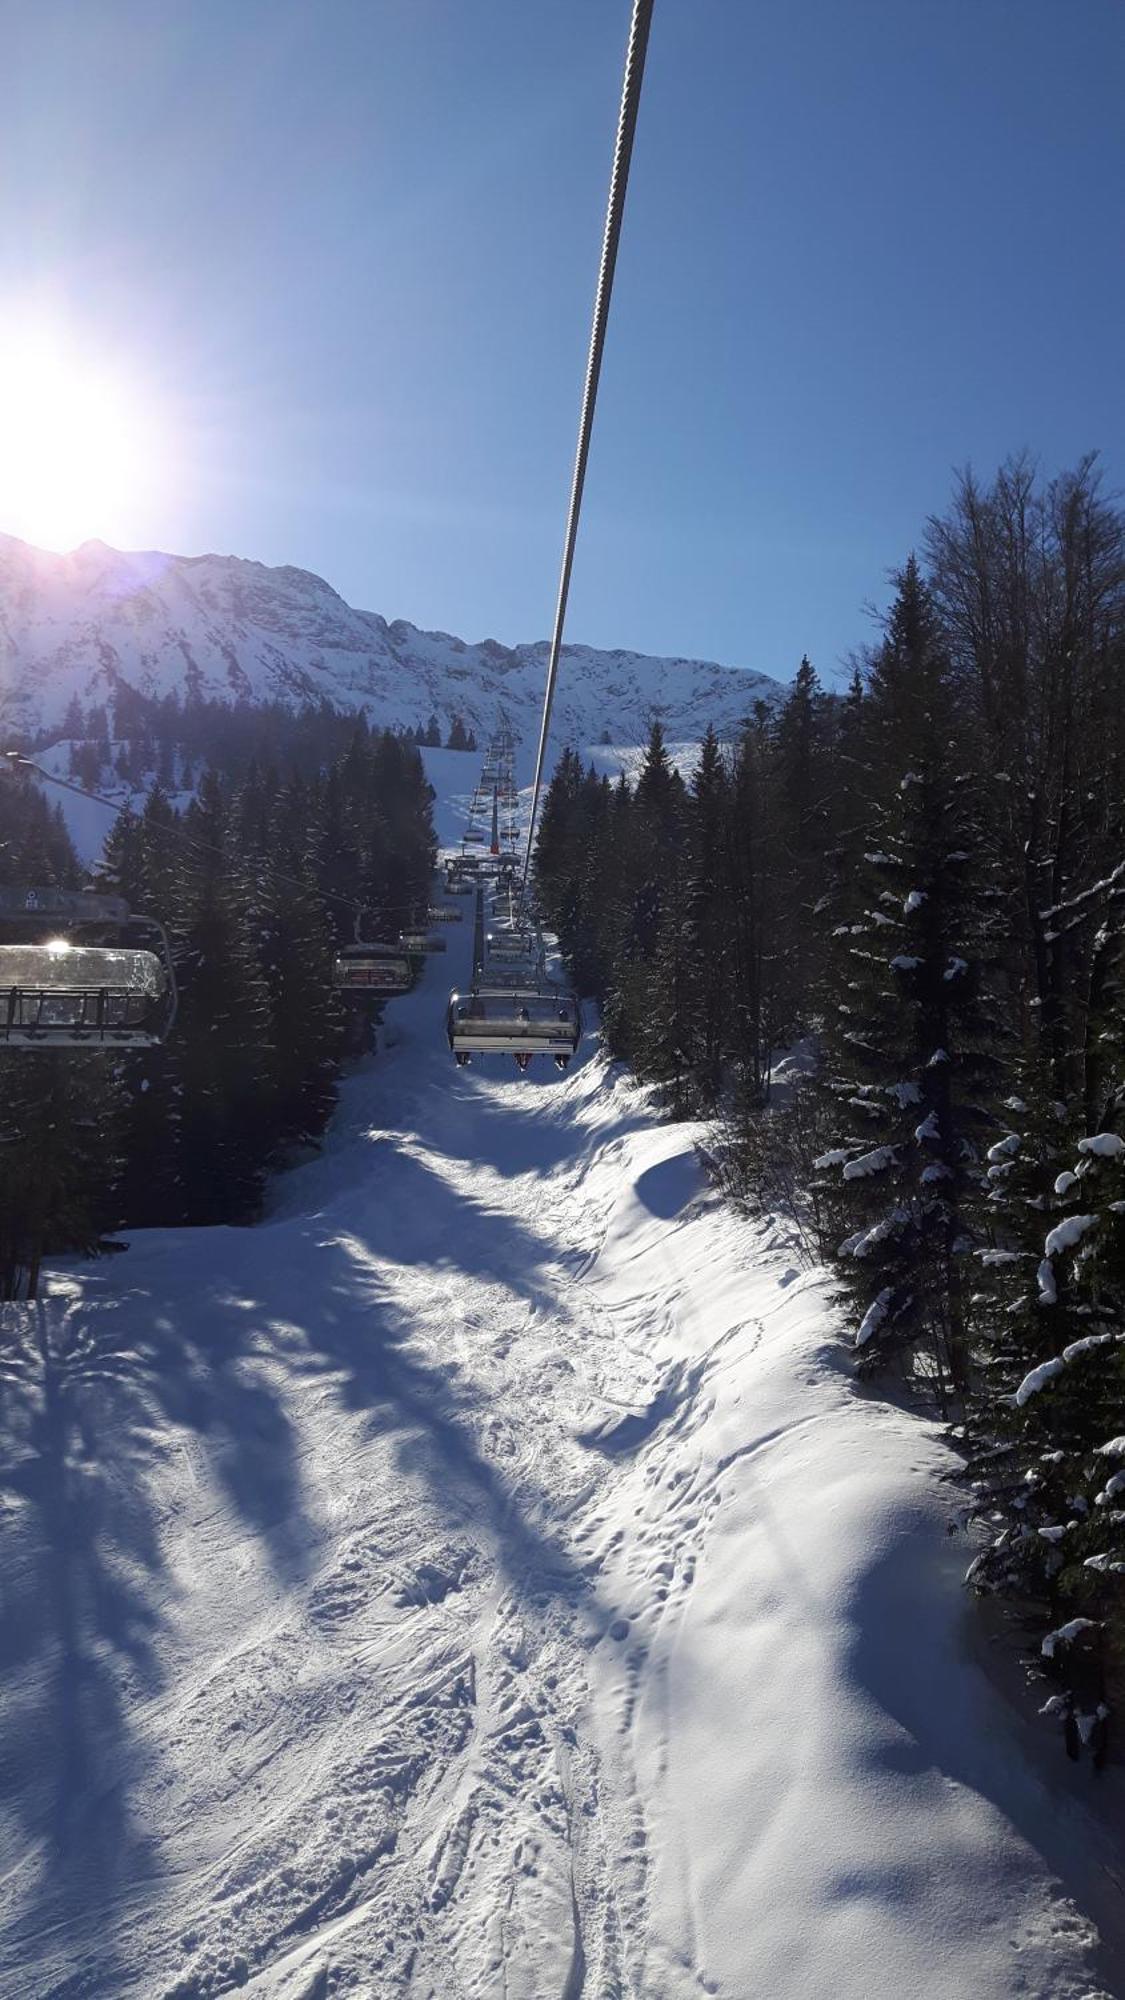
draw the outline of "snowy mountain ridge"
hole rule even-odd
[[[508,647],[488,638],[476,644],[351,607],[323,578],[291,566],[273,568],[244,558],[119,552],[93,540],[65,556],[49,553],[0,534],[0,724],[28,734],[59,725],[70,699],[109,701],[120,681],[155,699],[173,693],[231,701],[328,702],[339,709],[366,707],[373,724],[410,726],[436,712],[444,728],[456,713],[482,737],[491,732],[502,706],[526,747],[534,747],[548,648],[544,641]],[[615,742],[642,742],[655,716],[681,739],[700,738],[709,723],[729,736],[758,700],[777,701],[780,684],[761,673],[692,660],[658,658],[576,645],[566,647],[552,733],[556,745],[602,741],[608,728]]]

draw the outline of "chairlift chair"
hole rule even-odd
[[[121,896],[84,891],[21,887],[0,889],[0,1042],[10,1047],[118,1049],[149,1047],[163,1042],[173,1025],[179,1000],[167,933],[158,919],[133,913]]]
[[[417,929],[401,932],[399,940],[401,948],[411,956],[444,953],[447,949],[447,941],[444,936],[431,937],[426,930]]]
[[[487,961],[508,966],[517,965],[526,965],[534,971],[543,964],[543,950],[540,942],[532,932],[514,928],[499,928],[485,934],[485,955]]]
[[[333,984],[339,990],[347,994],[395,996],[408,993],[412,983],[409,957],[400,945],[359,941],[339,947],[333,962]]]
[[[454,991],[449,999],[446,1026],[450,1049],[459,1065],[467,1065],[473,1054],[513,1054],[520,1068],[525,1070],[533,1054],[551,1054],[559,1068],[564,1070],[577,1048],[581,1033],[581,1016],[577,996],[558,988],[499,988],[481,983],[465,993]]]

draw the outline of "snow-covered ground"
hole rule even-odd
[[[0,1992],[31,2000],[192,2000],[237,1988],[259,2000],[613,2000],[988,2000],[1121,1994],[1119,1861],[1075,1790],[1084,1780],[986,1678],[967,1641],[960,1544],[939,1436],[851,1385],[823,1285],[794,1262],[780,1224],[749,1225],[723,1208],[700,1175],[691,1127],[662,1125],[590,1038],[574,1071],[521,1079],[503,1058],[455,1071],[440,1031],[445,986],[468,969],[467,921],[413,996],[388,1008],[387,1051],[350,1080],[324,1155],[280,1181],[261,1227],[139,1234],[126,1256],[55,1271],[40,1307],[4,1307],[0,1353],[0,1880]]]
[[[481,772],[482,754],[423,747],[421,754],[428,779],[435,792],[433,811],[435,832],[442,847],[457,847],[468,821],[472,797]],[[118,813],[127,803],[140,810],[155,773],[132,790],[118,780],[101,796],[116,802],[108,805],[70,789],[45,783],[43,788],[49,803],[59,805],[77,854],[88,867],[100,858],[106,837]],[[577,743],[583,761],[614,780],[623,771],[634,784],[644,759],[645,744],[613,746]],[[520,823],[525,829],[534,776],[535,744],[520,744],[515,757],[515,771],[520,790]],[[699,741],[691,739],[667,744],[670,761],[689,783],[699,759]],[[69,778],[70,743],[63,741],[35,754],[41,769],[63,779]],[[192,793],[174,793],[173,802],[182,811],[190,802]]]

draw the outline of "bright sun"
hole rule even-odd
[[[66,551],[93,537],[120,544],[144,535],[144,521],[154,497],[163,457],[154,413],[143,393],[121,376],[47,333],[6,336],[0,329],[0,530],[52,550]]]

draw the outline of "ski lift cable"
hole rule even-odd
[[[0,765],[33,771],[46,782],[107,808],[119,816],[122,810],[121,801],[109,798],[58,776],[22,753],[9,749],[0,754]],[[221,849],[188,833],[177,823],[160,829],[164,834],[196,853],[223,860],[227,859]],[[371,912],[371,904],[316,885],[316,893],[354,913],[357,921]],[[279,883],[307,894],[314,885],[290,875],[267,860],[261,859],[261,870]],[[410,905],[401,905],[386,914],[393,916],[404,911],[409,915]]]
[[[634,0],[625,63],[623,85],[578,436],[548,668],[527,835],[521,893],[526,895],[554,695],[599,381],[654,0]]]

